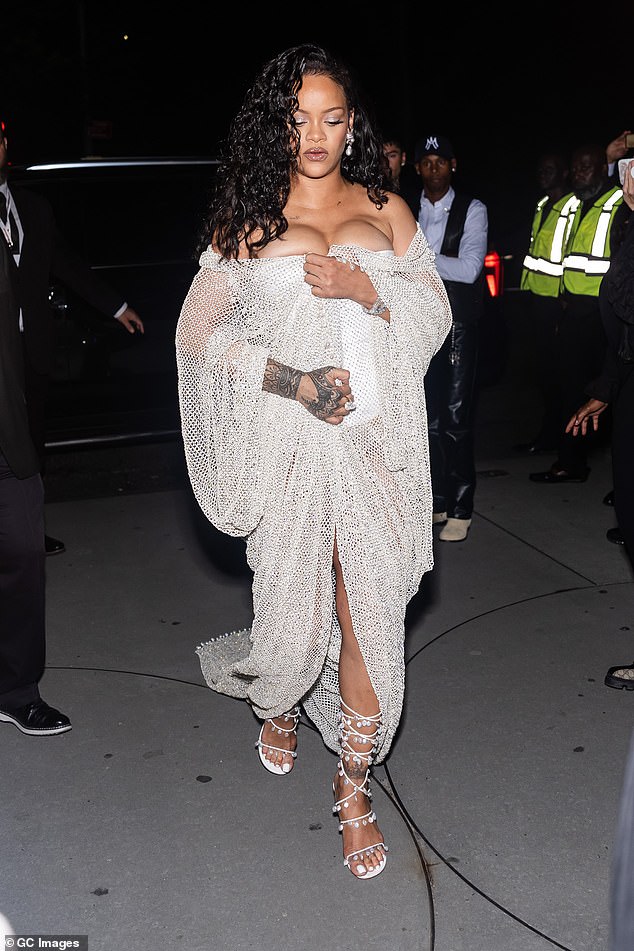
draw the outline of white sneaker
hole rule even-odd
[[[437,512],[433,513],[432,520],[432,524],[446,523],[447,519],[447,511],[443,512]]]
[[[449,517],[445,525],[439,534],[440,540],[452,542],[461,541],[467,537],[468,531],[471,524],[471,519],[459,519]]]

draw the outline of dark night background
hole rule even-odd
[[[160,11],[156,3],[113,0],[16,0],[2,15],[3,74],[0,111],[7,124],[10,160],[16,164],[101,155],[213,154],[255,73],[266,59],[288,46],[307,41],[321,42],[354,68],[383,130],[399,129],[411,153],[417,135],[428,129],[444,132],[453,142],[459,161],[456,184],[487,202],[492,232],[502,234],[527,230],[535,196],[534,166],[541,149],[558,146],[567,149],[592,139],[606,144],[624,129],[634,128],[634,103],[625,83],[631,75],[630,32],[634,16],[613,5],[587,13],[569,3],[492,3],[466,7],[448,0],[428,6],[395,1],[373,10],[367,3],[313,4],[214,4],[177,0]]]

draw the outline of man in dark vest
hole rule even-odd
[[[435,253],[435,264],[447,290],[453,313],[452,328],[441,349],[433,358],[425,379],[429,431],[434,523],[443,525],[439,537],[443,541],[465,540],[471,524],[475,489],[474,419],[479,320],[483,307],[484,281],[484,263],[488,242],[488,215],[486,206],[479,200],[455,191],[452,184],[457,165],[454,149],[446,137],[434,134],[423,136],[415,146],[415,163],[423,185],[417,220],[431,248]]]

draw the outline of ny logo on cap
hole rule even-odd
[[[429,136],[426,141],[425,150],[436,149],[436,151],[439,147],[438,139],[434,136]]]

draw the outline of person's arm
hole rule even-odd
[[[626,144],[626,136],[631,134],[631,130],[624,130],[621,134],[611,141],[606,147],[606,159],[608,166],[608,173],[611,178],[615,173],[615,166],[619,159],[624,158],[629,150]]]
[[[89,304],[106,317],[114,317],[128,332],[133,333],[137,330],[144,334],[144,324],[139,316],[112,286],[101,279],[79,254],[73,249],[58,229],[53,217],[52,211],[46,205],[42,214],[47,216],[52,249],[51,262],[51,271],[54,277],[60,280]]]
[[[565,432],[577,436],[580,431],[582,436],[586,436],[588,429],[588,423],[591,422],[593,431],[597,431],[599,427],[599,417],[604,412],[609,403],[591,397],[589,401],[582,405],[570,419],[566,427]]]
[[[339,260],[335,256],[308,252],[305,256],[304,270],[306,283],[310,285],[312,294],[316,297],[346,299],[359,303],[372,316],[379,317],[389,323],[390,317],[389,309],[381,300],[369,276],[358,265]]]
[[[482,270],[487,249],[488,239],[488,216],[486,206],[475,198],[471,203],[467,212],[463,235],[461,239],[457,257],[440,254],[436,254],[435,262],[439,274],[443,280],[454,281],[464,283],[474,283]]]
[[[266,364],[262,387],[263,391],[300,402],[317,419],[333,424],[340,424],[354,407],[352,393],[349,384],[349,371],[329,366],[305,372],[280,363],[270,357]]]
[[[120,307],[114,315],[114,318],[125,327],[128,332],[134,334],[137,329],[143,334],[144,332],[144,326],[140,317],[126,302]]]

